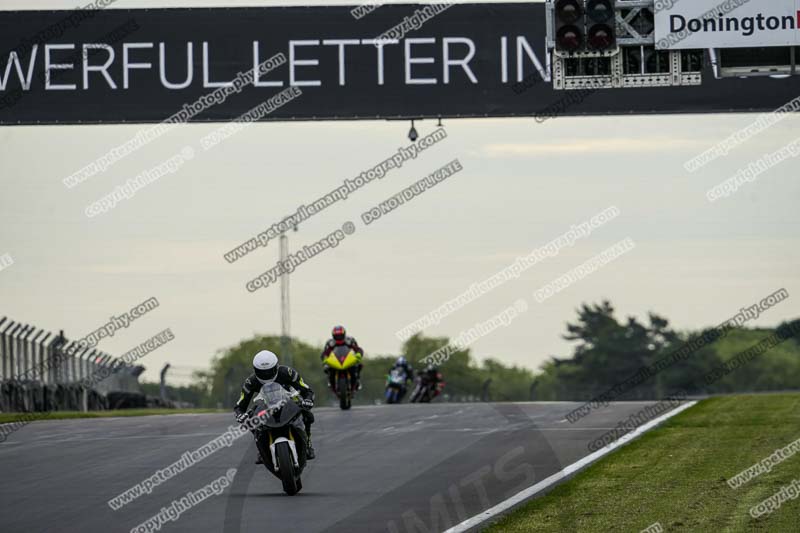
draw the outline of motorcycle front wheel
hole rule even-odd
[[[345,411],[351,407],[350,394],[350,390],[346,374],[342,373],[338,380],[338,390],[340,402],[340,408]]]
[[[277,444],[275,449],[279,472],[285,494],[292,496],[298,493],[301,487],[299,476],[296,472],[296,468],[294,465],[293,456],[288,442],[281,442]]]
[[[419,400],[421,388],[418,384],[414,390],[410,398],[410,402],[413,403],[417,403],[418,399]]]
[[[426,388],[424,392],[422,394],[420,399],[420,403],[430,403],[432,398],[431,392],[429,388]]]

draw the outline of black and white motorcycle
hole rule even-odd
[[[249,414],[262,420],[254,433],[258,449],[265,466],[268,470],[282,481],[283,490],[289,495],[295,495],[302,489],[301,474],[306,465],[307,437],[302,420],[302,410],[299,404],[300,394],[296,391],[290,392],[280,385],[274,383],[263,386],[256,398]]]

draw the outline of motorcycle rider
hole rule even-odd
[[[311,442],[311,425],[314,421],[314,417],[310,410],[314,404],[314,392],[303,380],[297,371],[291,367],[279,365],[277,355],[267,350],[262,350],[255,355],[253,361],[253,373],[245,381],[242,387],[241,395],[234,408],[237,422],[242,423],[247,419],[247,409],[253,397],[261,390],[262,386],[272,383],[277,383],[287,390],[294,389],[298,391],[302,399],[300,403],[302,410],[302,416],[308,441],[307,452],[307,459],[315,459],[315,452]],[[264,464],[260,454],[256,464]]]
[[[346,346],[363,358],[364,353],[362,349],[354,338],[346,335],[346,331],[343,326],[338,325],[332,328],[332,338],[327,341],[321,354],[320,357],[323,362],[337,346]],[[360,380],[360,374],[363,366],[360,362],[352,368],[353,379],[355,383],[355,390],[361,390],[362,386]],[[329,372],[329,367],[325,364],[324,369],[325,373],[331,376]]]
[[[393,370],[397,369],[403,372],[406,378],[403,387],[400,392],[398,399],[398,403],[405,394],[407,390],[406,383],[413,382],[413,377],[414,375],[412,366],[408,362],[404,356],[399,356],[393,366],[389,370],[390,374]]]
[[[434,364],[430,364],[424,369],[422,378],[424,383],[425,381],[432,390],[431,400],[440,394],[444,386],[443,376],[439,371],[438,367]]]

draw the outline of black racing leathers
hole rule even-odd
[[[280,365],[274,382],[280,385],[286,389],[292,388],[298,391],[303,399],[314,400],[314,391],[305,383],[297,370],[290,367]],[[251,374],[244,382],[242,388],[241,395],[234,408],[234,412],[238,415],[245,413],[252,399],[261,389],[263,385],[258,379],[255,374]],[[309,410],[303,409],[302,415],[307,435],[310,441],[311,433],[311,425],[314,421],[314,416]]]

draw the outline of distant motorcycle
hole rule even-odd
[[[404,371],[398,368],[393,368],[387,376],[385,395],[386,403],[390,404],[399,403],[404,395],[407,377]]]
[[[267,470],[280,479],[284,490],[290,496],[298,493],[302,488],[301,474],[306,465],[307,438],[301,416],[303,411],[298,404],[299,394],[296,390],[292,394],[277,383],[263,385],[248,415],[258,417],[263,420],[255,431],[257,447]]]
[[[355,391],[355,381],[353,378],[353,368],[361,361],[361,356],[346,345],[341,345],[334,348],[324,361],[328,368],[329,381],[329,385],[334,394],[339,398],[340,408],[344,410],[350,409],[352,397]]]
[[[434,382],[427,374],[423,374],[417,377],[415,388],[410,398],[410,403],[428,403],[440,393],[444,386],[444,382]]]

